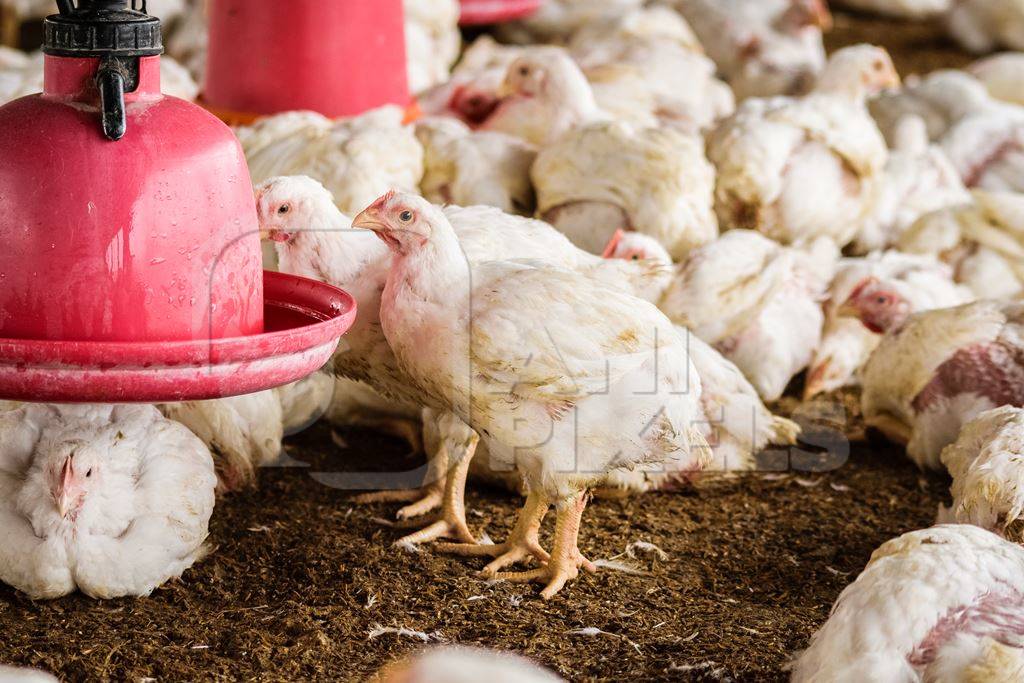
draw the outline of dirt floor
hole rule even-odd
[[[391,633],[370,637],[377,626],[419,630],[439,642],[473,643],[523,652],[573,680],[785,680],[784,665],[823,621],[840,590],[859,572],[876,546],[899,533],[929,525],[948,484],[942,477],[920,475],[896,449],[880,443],[855,443],[847,463],[828,473],[763,474],[706,482],[689,492],[652,495],[622,502],[595,501],[588,511],[580,547],[591,559],[615,557],[634,541],[653,542],[667,557],[642,554],[630,561],[642,574],[606,571],[579,579],[548,604],[537,599],[535,587],[482,581],[474,573],[483,563],[463,563],[430,552],[412,553],[389,546],[400,533],[373,520],[393,513],[393,506],[352,507],[347,493],[318,483],[312,473],[357,469],[370,460],[385,468],[410,468],[403,444],[366,432],[344,432],[349,448],[336,447],[326,426],[320,425],[290,440],[289,455],[309,466],[265,470],[258,489],[229,497],[218,506],[211,531],[215,552],[176,583],[145,599],[99,603],[77,596],[50,603],[34,603],[0,586],[0,661],[41,667],[68,679],[157,679],[362,680],[395,658],[424,644],[413,637]],[[904,73],[962,64],[965,60],[930,29],[839,15],[830,44],[843,45],[868,38],[892,48]],[[497,539],[509,529],[518,501],[511,494],[475,489],[469,495],[471,525]],[[601,629],[595,636],[572,633],[591,628]]]

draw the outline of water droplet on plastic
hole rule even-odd
[[[158,257],[151,259],[150,263],[152,264],[150,265],[158,265],[165,262],[166,260],[167,259],[161,257]]]

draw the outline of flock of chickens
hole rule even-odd
[[[360,314],[326,371],[291,386],[231,399],[158,406],[6,406],[0,425],[0,579],[37,599],[79,591],[98,598],[147,594],[202,558],[216,494],[243,487],[281,455],[281,438],[319,418],[389,430],[424,448],[431,465],[422,489],[364,495],[361,501],[402,501],[401,520],[439,512],[400,544],[449,540],[438,551],[489,559],[484,575],[511,581],[540,581],[549,599],[582,571],[595,571],[576,543],[589,495],[626,495],[687,485],[700,472],[751,471],[764,447],[795,445],[801,427],[767,407],[796,386],[804,398],[859,385],[865,422],[899,444],[919,467],[949,471],[953,502],[934,527],[906,534],[881,546],[794,665],[793,680],[1024,680],[1024,461],[1024,68],[1024,52],[984,58],[965,71],[942,71],[901,81],[886,50],[862,44],[826,56],[821,39],[831,17],[823,0],[551,0],[532,18],[501,26],[461,50],[455,1],[406,0],[410,79],[418,94],[419,118],[392,106],[340,121],[301,111],[268,117],[236,130],[250,165],[268,266],[342,287],[356,298]],[[847,6],[908,18],[944,16],[954,37],[970,50],[1024,49],[1024,3],[1016,0],[847,0]],[[203,58],[202,13],[185,0],[149,3],[170,20],[169,53],[163,72],[171,94],[194,99]],[[481,544],[465,522],[466,480],[500,483],[526,496],[510,538],[498,544]],[[36,57],[0,48],[0,102],[39,88],[42,62]],[[440,654],[395,670],[390,680],[426,681],[447,660]],[[556,517],[553,547],[542,548],[538,531],[552,506]],[[511,660],[510,681],[551,680]],[[472,650],[447,653],[474,672]],[[38,3],[3,0],[28,15]],[[510,566],[531,560],[537,568],[510,573]]]

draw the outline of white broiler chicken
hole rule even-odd
[[[801,94],[811,87],[826,61],[821,29],[832,24],[826,3],[821,0],[675,0],[671,4],[679,10],[693,28],[705,49],[735,93],[738,99]]]
[[[423,150],[416,138],[412,127],[403,125],[404,113],[398,106],[387,106],[356,117],[334,121],[313,112],[291,112],[262,119],[252,126],[238,129],[237,134],[242,143],[254,185],[278,175],[307,175],[320,181],[331,191],[338,206],[343,212],[352,213],[364,207],[385,191],[394,188],[416,192],[423,175]]]
[[[381,330],[378,316],[381,294],[391,262],[390,251],[369,231],[353,230],[350,219],[336,209],[329,192],[311,178],[276,178],[259,187],[257,198],[261,229],[276,243],[282,271],[324,281],[346,289],[356,300],[361,312],[333,360],[334,372],[350,379],[365,382],[404,413],[419,410],[423,398],[412,389],[411,381],[398,364]],[[635,263],[603,259],[577,249],[565,237],[545,223],[503,213],[492,207],[449,207],[443,210],[455,229],[471,263],[503,257],[541,259],[563,267],[575,269],[643,296],[649,294],[663,276],[661,264],[647,262]],[[433,412],[426,421],[443,430],[441,463],[448,462],[448,452],[459,467],[452,470],[443,501],[437,488],[428,486],[421,499],[400,512],[400,517],[416,516],[443,502],[442,517],[434,525],[405,539],[418,542],[449,534],[470,542],[473,538],[466,525],[462,505],[462,485],[477,442],[462,422]]]
[[[448,646],[429,649],[388,666],[371,680],[375,683],[483,683],[564,683],[563,679],[524,657],[511,653],[459,646]]]
[[[1024,288],[1024,194],[1000,192],[986,192],[978,190],[972,193],[973,202],[965,206],[944,209],[924,215],[901,236],[896,245],[899,250],[909,253],[935,255],[953,267],[955,280],[968,286],[978,298],[1000,299],[1018,296]]]
[[[510,451],[528,483],[529,495],[510,539],[496,549],[504,552],[484,570],[489,574],[530,555],[547,562],[534,571],[497,575],[511,581],[540,581],[546,584],[541,596],[550,598],[583,569],[596,568],[578,550],[578,536],[588,488],[600,484],[609,471],[674,461],[697,471],[707,462],[706,444],[692,423],[699,413],[700,381],[688,358],[685,339],[654,306],[595,279],[535,261],[468,262],[457,236],[443,212],[417,197],[389,193],[356,217],[355,226],[373,230],[392,250],[393,260],[381,302],[381,323],[390,347],[425,399],[454,411],[495,449]],[[555,541],[550,557],[539,546],[539,523],[550,504],[556,507]],[[462,550],[470,554],[494,553],[489,547],[471,546]]]
[[[461,45],[461,35],[459,29],[460,6],[458,0],[404,0],[405,30],[409,87],[414,95],[449,79],[451,67],[458,57]]]
[[[1021,519],[1024,511],[1024,410],[1008,405],[981,414],[963,427],[957,440],[942,451],[941,460],[953,478],[951,489],[953,501],[950,509],[940,509],[940,521],[956,522],[975,525],[1000,534],[1019,544],[1024,539]]]
[[[485,121],[497,106],[499,100],[498,93],[505,79],[510,64],[527,52],[529,48],[499,44],[489,35],[484,34],[467,47],[458,63],[452,72],[451,79],[421,94],[418,99],[420,108],[427,116],[448,116],[456,118],[471,126],[477,126]]]
[[[951,268],[930,256],[912,255],[896,251],[875,252],[864,258],[848,258],[841,261],[831,284],[825,306],[825,323],[821,341],[807,374],[804,397],[808,399],[820,393],[857,384],[857,374],[881,339],[881,334],[866,327],[860,320],[843,315],[844,306],[850,298],[898,295],[906,302],[911,312],[916,312],[959,305],[976,299],[970,289],[954,282]]]
[[[1024,105],[1024,52],[1008,52],[986,58],[974,63],[968,68],[968,72],[984,84],[990,95],[995,99],[1016,105]]]
[[[162,417],[155,407],[98,405],[70,406],[33,404],[0,415],[0,580],[36,599],[54,599],[78,590],[94,598],[145,596],[170,579],[177,578],[205,554],[209,520],[214,507],[216,479],[212,459],[205,445],[182,425]]]
[[[948,13],[955,0],[841,0],[837,4],[862,11],[900,19],[920,20],[940,17]]]
[[[586,77],[567,51],[563,47],[539,46],[526,50],[510,64],[497,94],[500,99],[489,115],[480,125],[479,129],[500,132],[519,137],[535,146],[544,146],[557,140],[570,131],[586,124],[610,119],[610,115],[601,109]]]
[[[689,26],[675,11],[662,5],[638,9],[614,20],[586,25],[574,33],[569,45],[569,51],[587,76],[599,107],[617,119],[640,125],[668,125],[690,133],[698,133],[734,110],[735,104],[731,89],[715,77],[716,66],[706,55]]]
[[[858,232],[853,246],[858,253],[866,253],[894,245],[905,230],[923,215],[945,208],[969,204],[971,196],[953,165],[942,149],[930,144],[925,124],[918,116],[908,116],[901,121],[896,134],[895,146],[890,152],[881,180],[877,185],[869,213]]]
[[[1024,680],[1024,549],[982,529],[968,525],[944,525],[907,533],[876,548],[865,570],[839,596],[825,625],[812,637],[809,647],[799,655],[792,669],[792,683],[825,683],[834,681],[939,682],[1007,682]]]
[[[692,249],[713,240],[718,235],[718,224],[712,208],[715,177],[713,168],[704,155],[702,141],[698,138],[665,128],[634,128],[628,124],[608,122],[591,125],[571,132],[554,144],[544,147],[538,156],[531,173],[537,196],[538,214],[566,235],[579,247],[593,253],[600,253],[618,229],[638,231],[653,237],[665,247],[673,258],[682,258]]]
[[[983,301],[910,315],[910,305],[893,291],[851,297],[847,304],[869,328],[886,334],[862,369],[862,410],[866,424],[883,432],[890,440],[907,445],[908,456],[921,468],[939,469],[941,450],[957,439],[961,426],[983,412],[1003,405],[1024,406],[1024,304]]]
[[[957,0],[953,5],[947,19],[950,33],[965,48],[976,53],[986,53],[1001,47],[1018,50],[1024,50],[1024,0]]]
[[[696,250],[681,264],[659,302],[660,307],[675,323],[686,327],[737,365],[765,401],[778,400],[792,378],[808,365],[820,340],[823,318],[821,303],[838,255],[828,239],[815,244],[815,253],[782,246],[756,232],[735,230],[724,233],[718,240]]]
[[[189,0],[187,8],[170,27],[164,26],[164,39],[165,53],[187,69],[197,82],[202,82],[206,73],[207,51],[209,40],[209,33],[206,15],[206,0]]]
[[[416,134],[424,149],[425,171],[420,186],[423,196],[431,202],[464,206],[483,205],[493,206],[506,212],[525,215],[532,214],[535,202],[530,170],[537,154],[536,149],[521,139],[500,133],[473,130],[455,118],[432,117],[416,122]]]
[[[783,243],[802,243],[819,236],[830,236],[840,247],[851,241],[870,210],[876,186],[882,179],[888,153],[883,137],[865,108],[865,97],[900,82],[888,54],[880,48],[862,45],[840,50],[831,57],[811,95],[800,98],[749,99],[742,104],[735,115],[721,124],[708,138],[708,156],[718,171],[714,203],[722,226],[755,229]]]

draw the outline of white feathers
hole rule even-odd
[[[835,681],[971,681],[1018,680],[1021,669],[1021,624],[1024,620],[1024,549],[980,528],[956,524],[909,532],[879,547],[860,576],[838,598],[827,623],[813,636],[810,646],[798,658],[793,669],[793,683],[823,683]],[[993,647],[1004,648],[1010,652],[993,652]]]
[[[358,212],[381,194],[391,189],[416,190],[423,175],[423,149],[416,139],[412,128],[402,125],[404,114],[400,107],[388,106],[352,118],[333,121],[313,112],[291,112],[262,119],[250,127],[238,128],[237,134],[242,143],[255,186],[276,175],[307,175],[319,181],[332,193],[339,208],[346,213]]]
[[[623,123],[600,123],[580,129],[541,150],[531,174],[537,191],[538,212],[581,247],[599,254],[617,229],[634,229],[657,239],[674,258],[681,258],[691,249],[717,237],[718,225],[710,206],[714,182],[714,170],[705,157],[700,140],[669,129],[647,128],[637,129]]]
[[[1006,406],[984,413],[964,425],[956,442],[942,450],[941,459],[953,478],[951,489],[953,500],[951,515],[955,521],[977,525],[997,533],[1007,533],[1012,524],[1016,527],[1024,511],[1024,411],[1018,408]],[[1015,529],[1013,540],[1020,541],[1019,530]]]
[[[147,595],[166,581],[178,577],[204,554],[216,483],[212,460],[204,444],[180,424],[164,419],[153,406],[74,406],[30,405],[0,415],[0,430],[3,434],[0,456],[0,579],[36,599],[56,598],[78,590],[97,598]]]
[[[380,683],[480,683],[484,681],[491,683],[558,683],[563,680],[527,659],[510,653],[458,646],[432,648],[388,667],[383,674]]]

